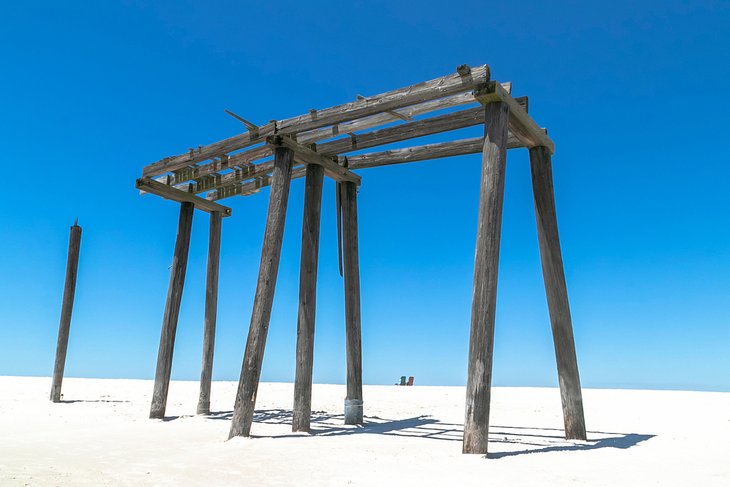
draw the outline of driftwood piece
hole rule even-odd
[[[306,167],[305,193],[300,270],[298,319],[297,324],[296,359],[292,431],[309,431],[310,427],[314,340],[316,308],[316,292],[319,246],[321,206],[324,171],[322,166],[311,164]]]
[[[235,403],[229,438],[236,436],[249,436],[254,412],[255,402],[265,347],[279,265],[290,184],[290,180],[293,156],[293,151],[285,147],[276,147],[275,152],[275,164],[270,195],[260,266],[249,331]]]
[[[185,278],[194,209],[193,203],[188,202],[181,203],[179,221],[167,297],[163,319],[152,401],[151,400],[150,418],[157,419],[164,419],[169,386],[177,325]]]
[[[74,301],[82,228],[75,223],[70,229],[67,263],[60,321],[59,326],[52,384],[50,396],[51,401],[56,402],[60,402],[61,398],[61,390],[64,373],[70,329],[70,325]]]
[[[563,410],[566,438],[586,440],[586,433],[582,397],[567,290],[560,245],[554,196],[551,158],[549,150],[543,147],[535,147],[530,150],[531,169],[540,252],[554,343]]]
[[[210,414],[210,398],[215,339],[217,311],[221,236],[222,218],[220,212],[210,212],[210,223],[208,253],[206,281],[206,292],[204,326],[203,347],[199,400],[197,408],[197,414]]]
[[[466,410],[464,428],[463,453],[487,454],[492,371],[493,347],[499,255],[505,175],[509,109],[507,103],[495,102],[485,105],[485,136],[484,140],[475,260],[466,398]]]

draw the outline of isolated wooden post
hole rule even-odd
[[[300,270],[299,302],[297,327],[296,360],[292,431],[309,431],[310,427],[313,359],[316,306],[316,292],[320,227],[321,204],[324,170],[322,166],[309,164],[306,169],[305,193]]]
[[[530,159],[540,253],[552,329],[563,409],[566,438],[586,440],[586,434],[581,389],[565,278],[558,231],[553,185],[551,155],[547,148],[538,146],[530,149]]]
[[[203,350],[199,400],[197,408],[197,414],[210,414],[210,398],[214,352],[218,294],[218,284],[220,253],[222,216],[220,212],[214,210],[210,215],[210,225],[206,284],[206,293],[204,327]]]
[[[271,312],[280,258],[291,176],[293,154],[290,148],[275,147],[275,158],[263,246],[259,272],[250,326],[235,403],[229,438],[236,436],[249,436],[253,417],[257,392]]]
[[[150,412],[150,418],[157,419],[163,419],[165,413],[172,363],[175,337],[186,272],[194,206],[192,202],[182,202],[180,209],[179,221],[167,297],[163,319],[153,394]]]
[[[345,424],[363,424],[362,366],[361,339],[360,290],[358,238],[357,201],[357,184],[350,182],[344,182],[339,185],[342,192],[342,217],[345,299],[346,331],[347,389],[347,395],[345,401]]]
[[[496,299],[498,269],[508,134],[509,110],[508,105],[502,102],[493,102],[485,105],[485,135],[483,151],[474,276],[469,351],[463,448],[463,453],[487,454],[488,438]]]
[[[54,402],[60,402],[61,398],[61,390],[66,358],[72,311],[74,299],[80,246],[80,242],[82,231],[81,227],[75,222],[70,231],[66,273],[61,314],[58,336],[52,385],[50,399]]]

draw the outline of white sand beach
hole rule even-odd
[[[0,377],[0,486],[49,485],[300,485],[323,486],[358,485],[486,485],[533,486],[537,485],[646,486],[730,486],[730,393],[584,389],[585,412],[590,441],[567,441],[563,438],[559,390],[550,388],[494,388],[489,456],[461,455],[464,387],[428,387],[364,386],[365,424],[362,428],[342,425],[344,385],[314,385],[312,434],[291,433],[292,383],[261,383],[252,437],[226,441],[236,384],[232,382],[213,382],[211,417],[194,416],[199,385],[195,382],[172,381],[165,421],[147,419],[153,381],[67,378],[63,382],[64,403],[54,404],[48,400],[51,378]]]

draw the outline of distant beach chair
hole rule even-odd
[[[408,381],[406,385],[409,386],[413,386],[414,384],[414,378],[413,376],[409,376]]]
[[[406,376],[401,376],[399,385],[401,386],[405,386],[406,384]]]

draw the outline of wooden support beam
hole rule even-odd
[[[390,150],[380,152],[363,154],[352,156],[347,156],[348,166],[352,170],[435,159],[482,152],[484,141],[482,137],[431,144],[421,146]],[[507,148],[523,147],[517,139],[509,138],[507,142]]]
[[[317,152],[296,142],[289,137],[274,137],[267,139],[268,143],[275,146],[280,145],[288,148],[294,152],[294,160],[299,163],[306,164],[315,164],[323,167],[326,175],[339,182],[349,181],[359,185],[361,180],[360,176],[353,173],[346,168],[338,164],[336,158],[328,157]]]
[[[570,312],[558,231],[553,185],[551,155],[546,147],[535,147],[530,149],[531,169],[540,252],[554,343],[562,402],[566,438],[586,440],[586,430],[583,409],[582,395]]]
[[[197,196],[191,193],[180,190],[148,178],[143,177],[136,180],[136,187],[141,190],[158,195],[164,198],[182,203],[191,203],[194,207],[207,212],[218,212],[224,217],[229,217],[233,211],[229,208]]]
[[[328,155],[336,155],[378,146],[463,128],[480,124],[484,122],[484,112],[483,107],[479,106],[474,108],[402,124],[366,133],[355,135],[351,137],[338,139],[331,142],[323,143],[316,146],[316,151],[321,154]]]
[[[199,402],[197,408],[197,414],[210,414],[210,398],[214,352],[217,311],[220,252],[221,238],[222,217],[219,212],[210,212],[210,224],[207,267],[203,347]]]
[[[449,157],[482,152],[484,140],[482,137],[425,145],[421,146],[351,156],[347,156],[348,169],[353,170]],[[249,195],[270,184],[270,177],[265,175],[264,169],[269,168],[265,164],[260,164],[262,171],[256,180],[220,188],[207,194],[206,199],[214,201],[237,195]],[[295,168],[292,173],[292,179],[304,178],[305,168]],[[510,137],[508,141],[508,148],[518,148],[523,146],[516,138]]]
[[[153,394],[150,412],[150,419],[164,419],[170,379],[176,331],[185,278],[194,209],[193,202],[182,202],[180,208],[179,221],[167,297],[163,319]]]
[[[267,124],[259,128],[257,136],[249,132],[226,139],[195,150],[191,149],[188,153],[165,158],[144,168],[143,176],[152,177],[250,146],[271,135],[289,135],[350,121],[468,91],[489,81],[490,77],[489,67],[485,65],[473,68],[466,74],[456,73],[334,107]]]
[[[273,173],[261,260],[250,326],[235,403],[229,438],[236,436],[249,436],[254,412],[256,395],[261,372],[261,368],[273,301],[279,265],[290,184],[293,156],[293,151],[286,147],[276,147],[275,152],[275,165]]]
[[[474,93],[475,98],[485,105],[496,101],[500,101],[508,105],[510,110],[510,118],[509,129],[526,147],[530,148],[538,146],[543,146],[547,148],[551,154],[554,153],[554,143],[548,136],[545,130],[539,127],[529,115],[526,110],[498,83],[491,81],[476,89]]]
[[[346,347],[347,369],[347,395],[345,401],[345,424],[363,424],[362,366],[361,337],[360,281],[359,272],[358,231],[357,206],[357,186],[353,183],[347,182],[339,185],[342,194],[343,261],[344,273],[345,303]]]
[[[496,297],[506,160],[506,156],[509,116],[510,109],[506,103],[494,102],[485,105],[485,129],[475,262],[466,398],[463,449],[464,453],[486,454],[488,449],[488,439]]]
[[[292,430],[309,432],[310,426],[314,339],[316,307],[316,294],[322,193],[324,170],[322,166],[309,164],[306,168],[305,194],[300,269],[298,318],[297,325],[296,358]]]
[[[61,402],[61,390],[65,366],[73,305],[74,301],[82,229],[76,222],[70,229],[66,274],[63,297],[56,352],[50,399],[54,402]]]
[[[185,167],[178,169],[167,175],[155,178],[156,181],[175,186],[179,189],[186,189],[184,182],[193,181],[193,194],[215,189],[257,177],[261,174],[261,164],[251,165],[254,161],[270,156],[272,152],[271,145],[266,145],[250,148],[244,151],[217,158],[210,163]],[[295,134],[292,136],[298,143],[303,145],[393,122],[393,110],[383,114],[379,114],[345,123]],[[414,116],[476,102],[472,92],[466,92],[404,108],[397,111],[399,118],[411,120]],[[527,97],[515,98],[522,105],[526,107]],[[235,172],[220,175],[215,173],[230,168]],[[506,89],[511,87],[511,82],[501,84]]]
[[[175,170],[171,174],[155,178],[156,181],[172,185],[180,189],[184,189],[182,183],[192,180],[194,184],[193,192],[197,193],[214,189],[253,178],[260,175],[255,173],[248,174],[244,171],[222,175],[216,179],[216,172],[241,165],[242,170],[248,169],[245,165],[272,155],[272,147],[267,144],[262,146],[255,147],[214,160],[210,163],[185,167]],[[374,127],[392,122],[392,116],[385,114],[378,114],[369,117],[337,125],[305,132],[297,133],[294,137],[299,144],[307,144],[349,133]],[[477,102],[471,92],[466,92],[400,109],[398,113],[409,118],[429,112]],[[252,169],[257,172],[261,164],[257,164]]]

